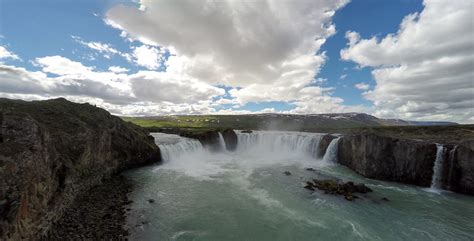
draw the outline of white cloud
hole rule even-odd
[[[106,24],[123,31],[122,36],[132,41],[137,40],[142,42],[150,53],[150,45],[171,51],[171,55],[165,63],[167,72],[182,79],[191,79],[212,85],[223,85],[234,87],[230,92],[236,102],[242,105],[254,101],[293,101],[308,111],[333,110],[325,106],[326,102],[315,102],[311,99],[321,99],[333,106],[342,103],[339,98],[334,98],[327,92],[318,87],[310,86],[319,83],[313,80],[325,60],[325,54],[320,52],[320,48],[327,38],[335,33],[335,27],[330,23],[335,11],[344,5],[347,1],[343,0],[334,1],[330,0],[321,1],[301,0],[296,3],[288,1],[202,1],[188,0],[179,4],[170,0],[151,1],[142,0],[140,9],[132,6],[119,5],[114,7],[106,13]],[[153,54],[140,64],[153,70],[158,67],[161,59]]]
[[[162,51],[158,48],[150,46],[144,45],[142,45],[138,47],[133,47],[132,60],[132,61],[138,65],[146,68],[150,70],[155,70],[159,68],[164,60],[163,57],[164,52]]]
[[[214,110],[211,106],[212,98],[225,94],[225,90],[191,78],[185,78],[164,72],[142,71],[130,75],[123,72],[127,69],[116,66],[110,67],[110,71],[106,72],[97,71],[92,67],[85,66],[81,63],[61,56],[48,56],[36,59],[33,63],[42,70],[34,72],[21,68],[0,64],[0,82],[1,96],[12,98],[37,99],[52,98],[62,96],[75,101],[83,102],[87,101],[105,108],[114,113],[119,114],[154,115],[158,114],[185,113],[187,110],[189,114],[208,113]],[[133,111],[133,107],[138,108]],[[55,75],[53,77],[47,75]]]
[[[367,39],[361,39],[359,34],[352,32],[345,33],[349,43],[346,49],[341,50],[341,58],[345,60],[351,60],[363,67],[369,66],[375,68],[372,73],[376,83],[374,89],[365,93],[365,97],[374,103],[376,110],[375,114],[381,116],[423,120],[451,120],[463,122],[471,122],[474,115],[474,67],[473,14],[474,16],[472,1],[447,1],[425,0],[423,12],[408,15],[403,20],[397,33],[388,35],[381,39],[374,37]]]
[[[200,101],[208,101],[213,97],[225,94],[225,90],[220,88],[214,87],[208,84],[192,78],[183,78],[183,76],[176,76],[165,72],[145,71],[141,71],[136,74],[130,75],[129,78],[132,89],[135,95],[140,97],[140,99],[159,103],[160,102],[170,102],[178,104],[188,103],[189,104],[196,103]]]
[[[110,71],[116,73],[124,73],[129,72],[129,69],[123,67],[117,66],[111,66],[107,69]]]
[[[343,80],[347,78],[347,74],[342,74],[340,77],[341,80]]]
[[[20,60],[19,56],[12,52],[8,50],[3,46],[0,45],[0,60],[4,59],[19,60]]]
[[[360,90],[368,90],[370,86],[368,84],[361,82],[362,83],[358,83],[354,85],[354,87]]]
[[[87,67],[83,65],[79,62],[71,61],[70,59],[60,56],[46,56],[48,57],[36,58],[34,64],[41,67],[43,72],[59,75],[66,75],[81,76],[86,74],[92,71],[93,67]]]
[[[98,42],[90,42],[84,41],[81,37],[75,36],[70,36],[74,39],[73,40],[82,45],[86,47],[96,51],[102,54],[105,58],[109,59],[113,56],[117,54],[122,55],[123,57],[124,54],[114,48],[109,44]]]

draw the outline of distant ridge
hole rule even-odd
[[[259,114],[231,115],[177,115],[165,116],[143,117],[122,117],[126,120],[131,121],[139,125],[147,127],[207,127],[224,128],[229,127],[237,129],[268,129],[291,130],[323,131],[327,129],[353,128],[368,127],[391,126],[434,126],[459,125],[453,122],[419,121],[409,121],[398,119],[384,119],[363,113],[341,113],[319,114],[293,114],[271,113],[261,113]]]

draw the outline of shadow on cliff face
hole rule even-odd
[[[148,138],[148,133],[139,127],[125,122],[102,109],[86,104],[76,104],[63,99],[30,102],[0,99],[0,134],[2,141],[0,145],[0,229],[0,239],[15,240],[24,238],[34,240],[38,235],[47,231],[51,223],[61,216],[61,210],[69,206],[75,198],[112,175],[131,167],[149,164],[160,160],[160,153],[152,138]]]

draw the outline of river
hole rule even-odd
[[[212,152],[204,148],[198,141],[168,134],[154,133],[155,140],[162,150],[163,164],[138,169],[125,173],[137,185],[130,197],[133,202],[128,217],[132,240],[195,240],[212,241],[253,240],[257,241],[354,240],[474,240],[474,198],[445,191],[436,191],[413,186],[367,179],[336,163],[331,144],[323,158],[315,158],[312,154],[321,134],[290,132],[269,132],[261,131],[250,134],[238,133],[238,149],[233,152],[224,151]],[[374,190],[351,203],[340,196],[328,195],[318,191],[312,193],[304,188],[302,183],[313,178],[337,178],[346,181],[362,182]],[[382,201],[383,196],[391,201]]]

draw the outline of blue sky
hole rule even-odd
[[[326,29],[317,29],[307,35],[302,35],[301,39],[317,36],[326,40],[323,45],[301,54],[321,56],[323,61],[315,59],[304,70],[310,74],[314,70],[314,80],[285,79],[287,74],[275,75],[284,63],[297,60],[296,50],[304,44],[292,38],[279,40],[275,38],[290,36],[283,31],[294,31],[283,28],[273,32],[271,20],[276,12],[263,13],[255,18],[256,22],[261,21],[264,29],[268,21],[270,45],[275,41],[275,47],[235,61],[237,54],[225,48],[214,47],[209,43],[238,45],[242,43],[220,39],[218,31],[214,37],[212,30],[219,27],[200,26],[207,35],[184,28],[201,19],[189,19],[187,25],[173,25],[173,18],[183,18],[178,10],[165,19],[161,19],[159,1],[151,1],[144,11],[137,10],[141,4],[137,2],[108,0],[52,1],[2,0],[0,4],[0,46],[18,58],[6,57],[0,58],[0,63],[12,67],[21,67],[30,72],[42,72],[49,78],[67,78],[58,67],[77,62],[94,72],[110,72],[109,67],[118,66],[127,70],[120,91],[133,90],[132,99],[137,100],[123,107],[114,105],[100,96],[88,96],[87,92],[75,90],[77,101],[88,100],[119,114],[144,114],[148,115],[182,113],[190,110],[203,113],[216,112],[239,113],[265,111],[305,113],[363,111],[383,116],[417,119],[453,119],[447,115],[435,113],[389,113],[379,108],[377,98],[365,93],[374,89],[378,83],[371,71],[381,69],[385,60],[377,59],[368,64],[362,60],[374,58],[368,54],[363,57],[363,42],[375,37],[379,41],[392,35],[401,39],[400,26],[404,18],[410,14],[423,12],[423,2],[418,0],[351,0],[345,6],[329,3],[316,9],[324,7],[336,11],[332,17],[319,18],[314,26],[334,25],[335,31],[331,33]],[[139,86],[137,78],[151,79],[152,72],[168,72],[167,67],[173,65],[166,61],[171,54],[178,61],[178,70],[172,74],[157,78],[169,78],[150,83],[145,81]],[[171,92],[186,93],[186,85],[190,85],[190,95],[178,100],[149,92],[152,85]],[[22,96],[12,91],[5,91],[3,96],[33,99],[37,97],[55,97],[55,92],[32,93],[28,96]],[[255,61],[252,65],[271,66],[271,71],[248,70],[254,66],[244,64]],[[356,44],[349,46],[348,32],[358,33]],[[251,29],[243,37],[253,40],[261,35]],[[202,38],[202,42],[189,38],[184,45],[178,35]],[[133,25],[135,21],[149,21],[150,28]],[[276,10],[292,16],[291,7]],[[157,16],[157,20],[143,20],[141,15]],[[196,64],[211,59],[210,66],[202,65],[202,70]],[[340,52],[346,48],[349,54],[343,60]],[[257,39],[255,43],[250,42],[249,46],[264,46]],[[224,74],[218,73],[219,69],[211,69],[217,64],[220,69],[227,70]],[[420,19],[414,18],[409,24],[421,24]],[[401,110],[407,109],[406,102],[397,107]],[[294,90],[284,91],[285,86],[295,86]],[[191,66],[195,69],[181,70],[182,66]],[[272,56],[273,52],[282,50],[281,55]],[[286,73],[304,72],[299,68]],[[277,48],[283,42],[288,49]],[[54,59],[41,59],[49,56],[60,56]],[[261,62],[255,60],[268,53],[269,57],[262,57]],[[115,88],[113,84],[106,84],[105,88]],[[301,26],[303,32],[312,26]],[[92,48],[93,43],[102,44],[98,47]],[[71,92],[56,94],[69,96]],[[221,21],[225,25],[226,18],[222,16]],[[272,36],[274,32],[286,34]],[[135,106],[142,111],[132,111]],[[155,26],[158,30],[156,34],[152,31]],[[194,93],[193,87],[202,92]],[[376,41],[374,47],[382,47]],[[127,10],[131,13],[121,17]],[[227,9],[218,9],[224,14]],[[148,59],[154,54],[160,56]],[[236,34],[241,34],[236,26]],[[355,84],[363,84],[359,89]],[[173,5],[172,10],[180,9]],[[187,8],[195,7],[194,3]],[[302,18],[307,16],[294,15]],[[123,80],[109,80],[119,82]]]

